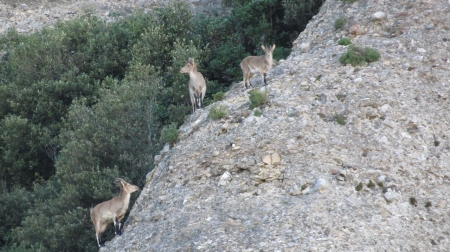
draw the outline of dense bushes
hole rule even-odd
[[[364,48],[352,45],[351,44],[348,48],[347,52],[341,55],[339,59],[340,63],[346,65],[346,64],[350,64],[355,67],[355,66],[362,65],[379,60],[380,56],[381,57],[379,52],[373,48],[367,47]]]
[[[2,251],[97,251],[93,227],[89,215],[89,208],[114,196],[119,191],[113,179],[119,176],[134,184],[143,186],[146,174],[153,168],[153,157],[165,141],[175,142],[176,126],[181,125],[191,110],[188,91],[188,76],[178,73],[189,57],[194,57],[207,82],[206,104],[219,100],[232,81],[243,78],[238,64],[245,56],[259,54],[260,44],[278,44],[273,58],[287,57],[292,42],[323,1],[308,1],[290,7],[280,0],[255,1],[251,0],[233,0],[225,3],[233,8],[229,16],[192,16],[186,3],[177,0],[170,3],[164,8],[156,9],[151,16],[140,12],[109,25],[89,13],[75,20],[57,24],[54,29],[45,29],[32,35],[22,35],[13,30],[0,38],[0,51],[7,52],[0,60],[0,214],[5,222],[0,229],[0,246]],[[111,228],[105,235],[113,236]],[[139,194],[133,194],[132,204]]]

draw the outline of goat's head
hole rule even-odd
[[[267,49],[264,45],[261,45],[261,47],[264,51],[266,56],[270,57],[271,59],[274,50],[275,48],[275,44],[271,45],[273,46],[269,46]]]
[[[133,185],[120,178],[116,178],[116,180],[115,180],[119,185],[121,188],[122,191],[123,189],[126,193],[130,193],[130,194],[138,190],[138,187],[135,185]]]
[[[195,61],[194,63],[194,58],[189,58],[187,63],[180,69],[180,73],[187,73],[191,72],[195,67],[196,69]]]

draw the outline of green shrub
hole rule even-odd
[[[361,191],[361,190],[363,186],[362,182],[358,183],[355,187],[356,192],[357,191]]]
[[[13,235],[11,229],[19,226],[21,222],[26,215],[27,211],[31,208],[33,203],[34,203],[33,194],[23,189],[17,188],[9,192],[5,190],[1,190],[0,197],[0,216],[3,220],[3,223],[0,227],[0,247],[3,247],[12,243],[12,239]]]
[[[345,17],[339,17],[339,18],[335,20],[334,25],[334,27],[336,30],[341,28],[344,27],[344,26],[347,22],[347,18]]]
[[[260,110],[256,109],[255,111],[254,109],[254,116],[257,116],[258,117],[262,115],[262,112]]]
[[[380,59],[380,53],[376,50],[372,48],[368,47],[365,48],[365,53],[366,61],[369,62],[374,62]]]
[[[250,109],[256,108],[257,107],[267,102],[267,92],[263,92],[255,89],[250,92],[250,97],[249,95],[250,103]]]
[[[273,52],[273,59],[278,60],[282,59],[286,59],[289,55],[291,52],[291,48],[277,47],[276,47]]]
[[[341,125],[345,125],[346,123],[346,119],[347,119],[345,115],[341,114],[336,114],[334,118],[335,118],[336,122]]]
[[[177,126],[181,126],[184,122],[184,120],[186,117],[191,111],[191,106],[181,106],[183,105],[177,106],[170,104],[167,110],[168,114],[168,119],[167,123],[176,123]]]
[[[375,187],[375,183],[371,180],[369,180],[369,184],[368,182],[367,187],[373,189]]]
[[[363,48],[357,46],[351,45],[348,48],[347,52],[341,55],[339,59],[340,63],[345,65],[346,64],[350,64],[353,66],[363,65],[367,63],[377,61],[380,57],[380,53],[374,49],[369,47]]]
[[[225,95],[225,93],[223,92],[218,92],[213,95],[213,100],[214,102],[223,100]]]
[[[342,38],[338,41],[338,45],[342,45],[346,46],[351,44],[352,43],[350,39],[345,37],[343,38]]]
[[[227,115],[226,109],[224,107],[220,106],[214,106],[216,107],[212,107],[209,111],[208,117],[214,120],[217,120],[223,118]]]
[[[172,124],[164,126],[161,131],[161,138],[163,142],[174,144],[178,139],[179,131],[178,131],[176,123],[172,123]]]

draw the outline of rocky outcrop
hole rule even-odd
[[[163,5],[169,1],[153,0],[123,0],[119,1],[111,0],[79,0],[75,1],[63,0],[43,0],[39,1],[23,0],[5,0],[0,3],[0,34],[7,32],[9,28],[14,28],[20,33],[28,33],[40,30],[44,27],[51,27],[58,21],[66,21],[72,19],[85,13],[92,13],[101,17],[109,23],[122,18],[136,11],[151,12],[154,7]],[[188,0],[194,13],[200,13],[209,14],[213,10],[219,13],[226,12],[226,8],[223,7],[220,0]]]
[[[181,128],[181,140],[170,150],[156,157],[159,163],[147,176],[147,183],[131,212],[123,235],[107,243],[100,251],[449,251],[450,181],[450,31],[450,7],[447,0],[403,1],[359,0],[349,5],[338,0],[328,0],[294,43],[291,55],[271,70],[267,89],[270,102],[261,109],[262,115],[258,117],[249,111],[249,93],[242,89],[242,83],[235,84],[219,104],[227,108],[228,117],[217,122],[207,117],[209,108],[197,111]],[[336,43],[343,36],[350,37],[355,45],[375,47],[381,54],[381,59],[364,67],[341,66],[338,59],[348,49]],[[348,24],[341,30],[334,30],[333,23],[340,16],[349,17]],[[252,78],[253,85],[262,87],[260,78]],[[348,32],[356,23],[359,27],[353,35]]]

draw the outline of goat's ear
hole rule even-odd
[[[275,48],[275,44],[273,44],[272,49],[273,51]]]
[[[188,62],[193,63],[194,63],[194,58],[190,57],[188,60]]]
[[[117,178],[116,177],[115,182],[119,184],[119,186],[123,186],[123,180],[119,178]]]
[[[261,45],[261,47],[263,50],[267,50],[266,49],[264,45]]]

